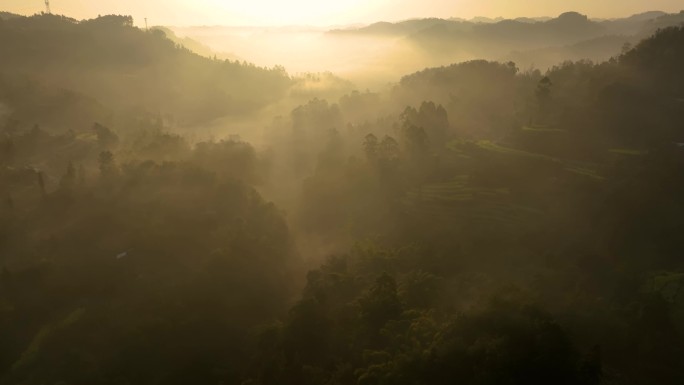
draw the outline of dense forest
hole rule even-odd
[[[111,15],[83,21],[47,14],[25,17],[2,13],[0,17],[0,384],[253,384],[369,385],[466,384],[684,384],[684,37],[684,25],[655,29],[621,54],[604,61],[563,61],[545,71],[506,62],[473,60],[407,74],[383,90],[362,90],[330,73],[289,75],[283,67],[268,68],[194,53],[167,29],[137,29],[131,17]]]

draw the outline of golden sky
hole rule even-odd
[[[476,16],[502,17],[535,16],[554,16],[569,10],[577,11],[593,17],[614,17],[625,16],[649,10],[676,12],[684,9],[684,1],[680,0],[489,0],[294,0],[282,0],[50,0],[53,13],[65,14],[78,19],[95,17],[99,14],[128,14],[135,18],[137,24],[141,24],[143,18],[148,17],[151,24],[180,25],[320,25],[346,24],[384,20],[391,21],[417,17],[461,17],[468,18]],[[0,0],[0,10],[24,14],[32,14],[44,10],[44,0]]]

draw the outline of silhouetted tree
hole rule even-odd
[[[118,136],[110,129],[98,123],[94,123],[93,129],[97,136],[99,146],[103,149],[108,149],[112,148],[118,144],[119,140]]]
[[[44,199],[47,195],[47,193],[44,179],[42,170],[37,172],[38,183],[41,193],[41,194]]]
[[[543,77],[539,82],[536,89],[535,93],[539,110],[540,123],[544,124],[548,123],[549,110],[551,98],[551,88],[553,84],[549,77]]]
[[[377,137],[371,133],[366,135],[364,139],[363,146],[366,158],[369,162],[374,162],[377,160],[379,151],[379,145]]]
[[[370,289],[359,301],[362,317],[372,332],[378,332],[383,325],[390,320],[397,319],[400,315],[402,311],[402,306],[397,293],[397,286],[393,277],[386,273],[384,273],[376,279],[375,283]]]
[[[73,189],[76,184],[77,180],[76,169],[73,164],[73,162],[69,162],[66,172],[63,176],[60,181],[60,188],[62,189],[69,190]]]
[[[101,176],[107,178],[118,175],[118,168],[116,164],[114,159],[114,155],[109,151],[102,151],[99,156],[99,167]]]

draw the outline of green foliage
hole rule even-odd
[[[377,332],[389,321],[398,318],[402,311],[402,307],[398,297],[396,283],[392,277],[386,273],[377,278],[375,283],[365,295],[359,299],[361,320],[366,323],[372,332]]]

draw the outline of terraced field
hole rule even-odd
[[[596,180],[601,180],[605,179],[596,170],[596,165],[592,164],[574,161],[526,151],[513,148],[489,141],[483,140],[482,141],[470,142],[466,143],[458,141],[451,142],[446,146],[458,156],[471,156],[467,153],[475,151],[480,152],[482,156],[508,156],[512,159],[527,159],[525,160],[544,162],[561,165],[566,171],[577,175],[589,177]]]
[[[441,182],[423,185],[408,192],[402,202],[407,213],[423,218],[428,217],[433,220],[442,221],[445,225],[466,228],[480,228],[506,235],[515,236],[544,225],[545,214],[541,204],[536,206],[534,202],[522,202],[509,187],[489,188],[471,180],[470,168],[484,158],[490,158],[503,168],[510,167],[514,170],[521,164],[528,166],[536,163],[544,166],[545,172],[558,179],[569,180],[587,180],[599,183],[604,179],[596,170],[596,165],[562,159],[517,149],[488,141],[466,142],[456,141],[448,144],[451,154],[446,161],[452,163],[453,169],[460,169],[459,174]]]
[[[628,156],[640,156],[647,155],[649,151],[645,150],[636,149],[624,148],[617,148],[613,149],[609,149],[608,151],[613,154],[623,155]]]
[[[539,218],[544,212],[534,208],[516,205],[508,189],[496,189],[476,187],[469,184],[469,175],[459,175],[449,181],[426,185],[408,192],[403,202],[406,211],[415,215],[428,216],[436,220],[440,220],[456,226],[475,226],[493,229],[501,233],[513,235],[519,232],[523,226],[527,226],[531,223],[538,223],[533,218]]]

